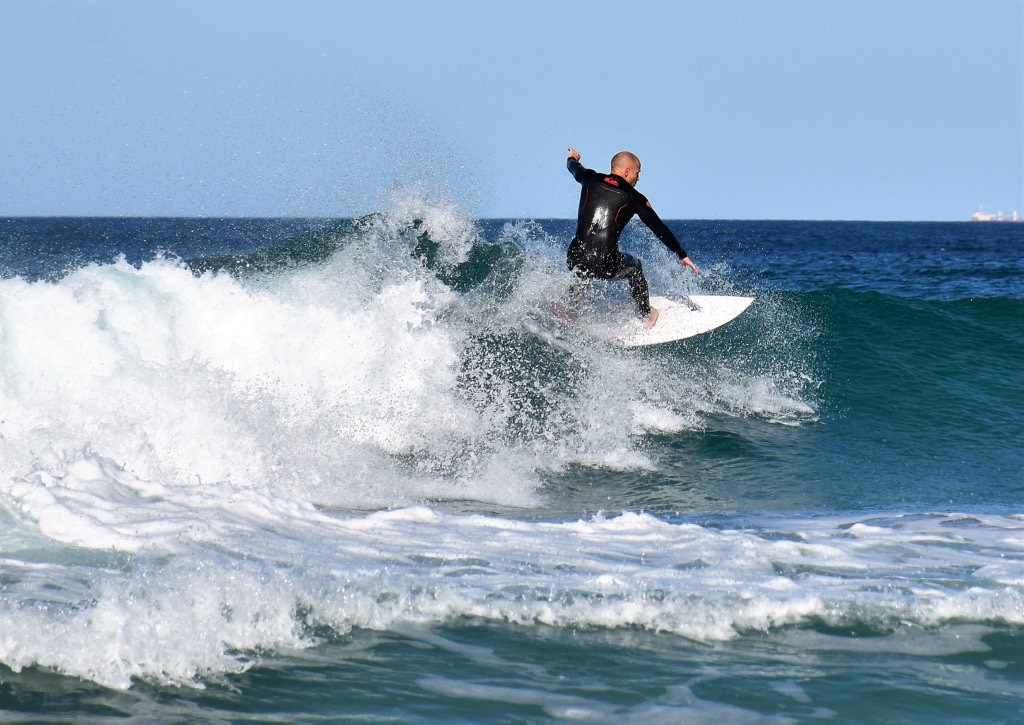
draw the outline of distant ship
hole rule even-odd
[[[1015,209],[1009,217],[1004,217],[1002,211],[999,211],[995,214],[985,212],[983,208],[979,206],[979,208],[975,213],[971,215],[970,220],[978,222],[1002,222],[1006,221],[1013,222],[1017,222],[1021,221]]]

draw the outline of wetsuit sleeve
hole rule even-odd
[[[567,168],[577,182],[581,184],[586,183],[598,173],[586,168],[576,159],[569,157],[567,160]]]
[[[660,218],[648,201],[642,194],[637,193],[635,202],[637,214],[641,220],[658,238],[663,244],[681,260],[688,256],[675,235]]]

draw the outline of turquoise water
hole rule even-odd
[[[1024,718],[1024,510],[1024,225],[824,222],[672,222],[703,274],[685,277],[642,227],[628,230],[624,246],[644,260],[654,294],[744,294],[757,300],[739,319],[708,335],[652,349],[620,350],[549,319],[543,308],[569,284],[562,258],[573,225],[561,220],[475,220],[456,208],[407,205],[360,220],[0,219],[0,706],[6,719],[368,720],[805,721],[1012,721]],[[594,304],[629,305],[624,287],[596,290]]]

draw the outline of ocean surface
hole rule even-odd
[[[1024,720],[1024,224],[705,221],[671,221],[702,273],[686,275],[639,221],[628,227],[623,247],[643,259],[654,295],[739,294],[757,298],[740,318],[704,336],[647,349],[620,349],[547,312],[570,283],[563,255],[575,224],[565,220],[481,220],[457,207],[408,198],[360,219],[0,218],[0,721],[69,721],[724,722],[1018,722]],[[587,310],[628,309],[624,283],[591,289]]]

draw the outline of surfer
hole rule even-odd
[[[568,150],[567,169],[582,186],[576,233],[568,249],[567,264],[583,282],[594,279],[615,280],[626,279],[645,328],[654,327],[660,311],[650,305],[648,286],[639,260],[619,249],[619,238],[627,222],[635,215],[677,256],[683,269],[690,268],[696,276],[698,270],[673,233],[654,211],[646,197],[635,189],[641,169],[640,159],[630,151],[621,151],[612,158],[610,173],[602,173],[584,167],[580,162],[581,154],[570,146]]]

